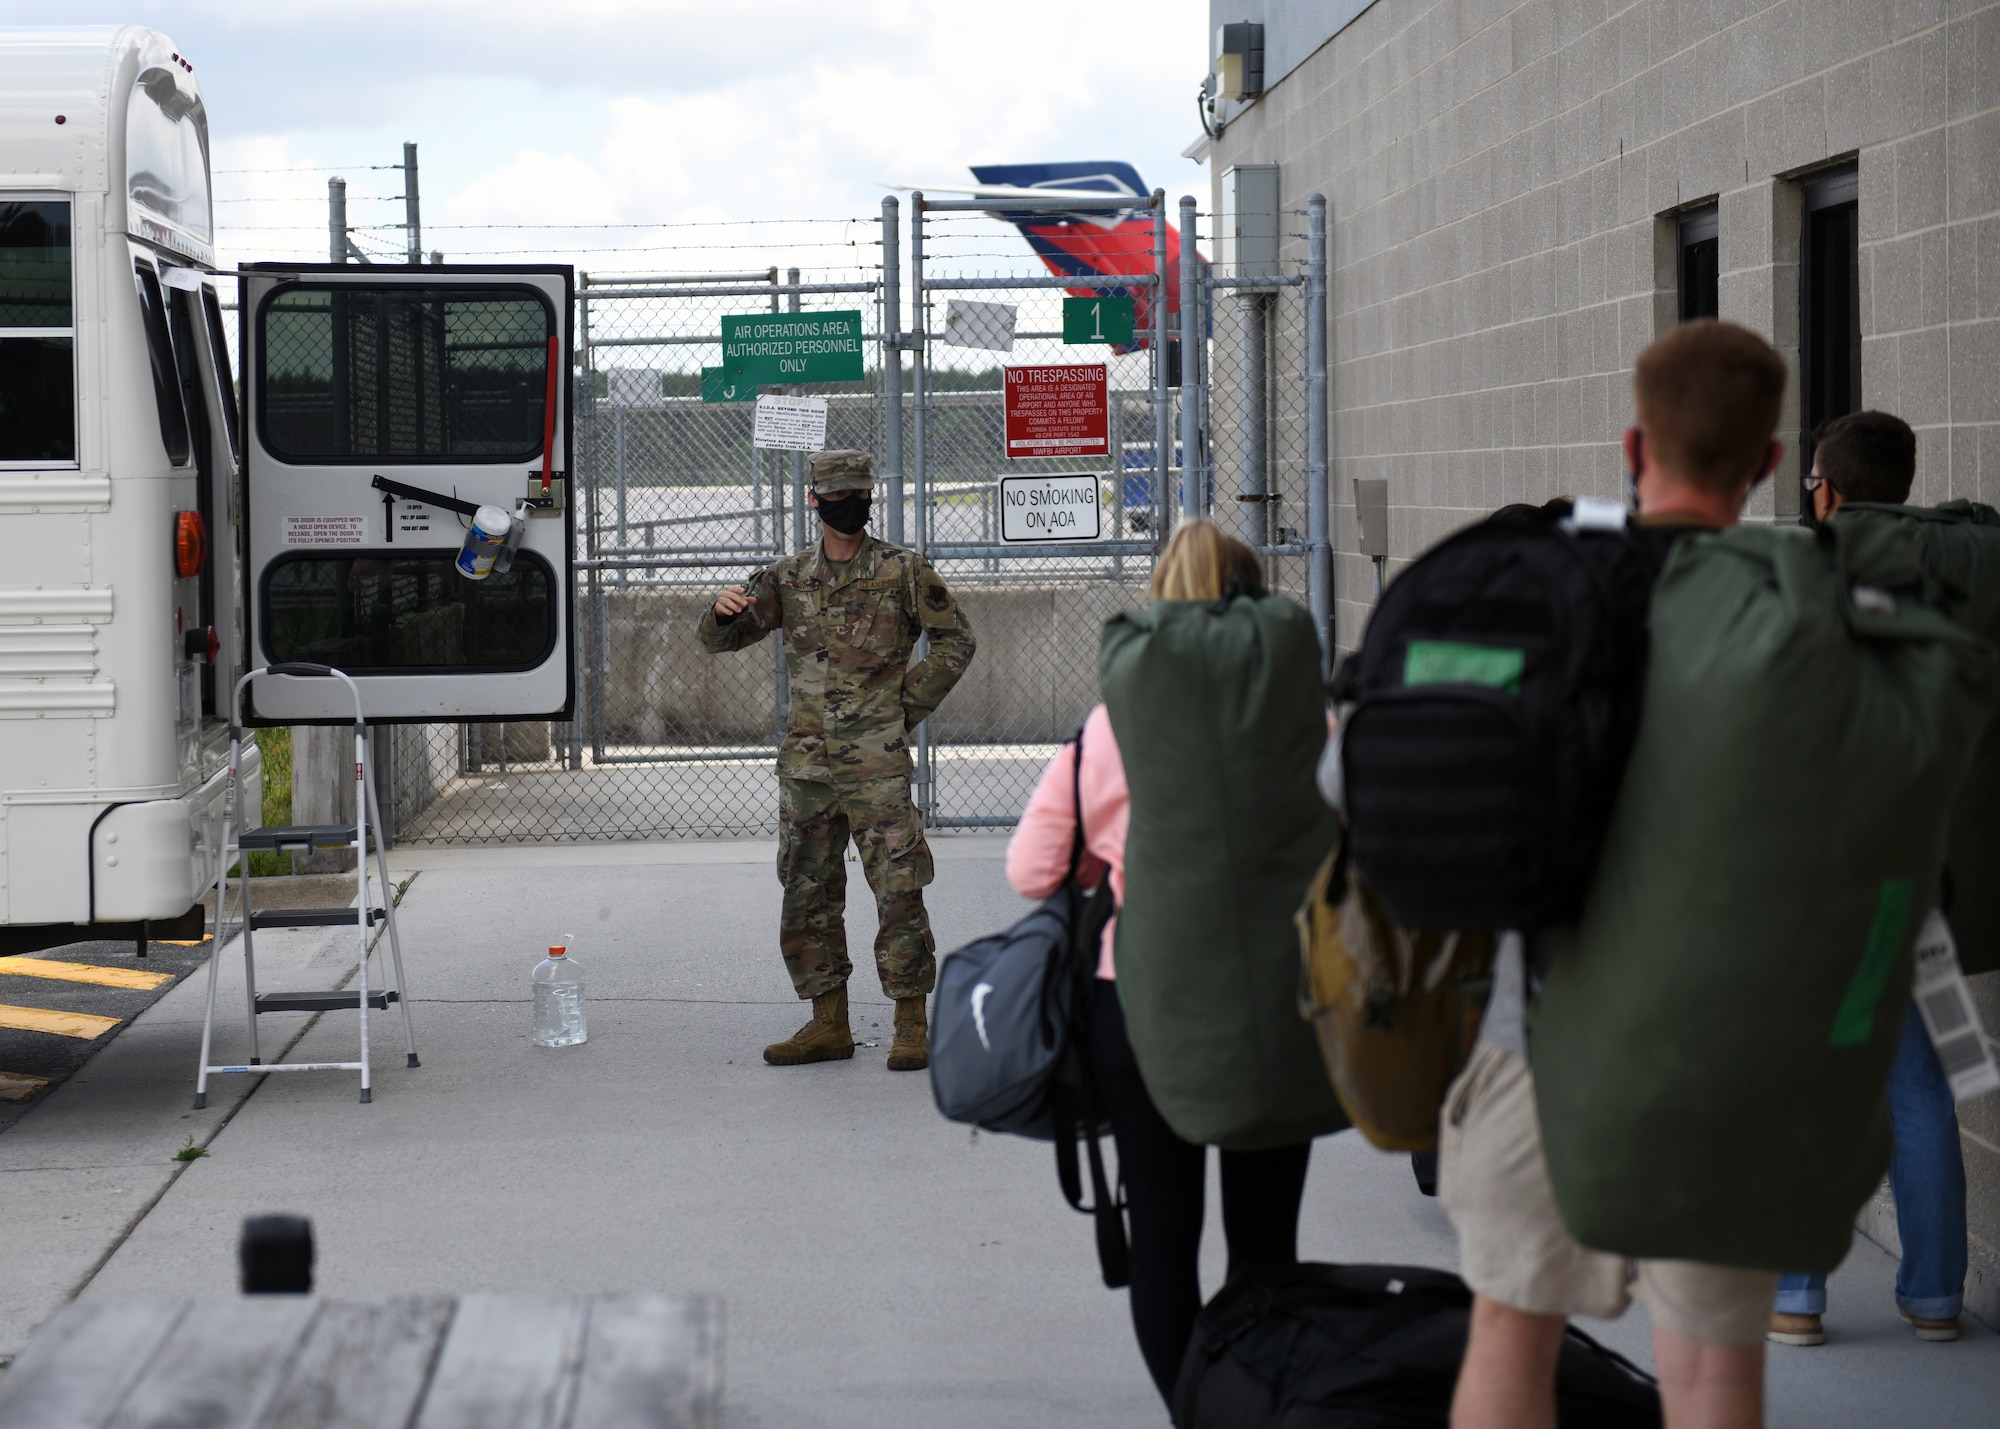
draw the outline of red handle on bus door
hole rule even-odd
[[[551,494],[553,444],[558,387],[559,339],[552,335],[548,340],[547,379],[544,418],[544,453],[541,477],[542,493],[545,498]]]

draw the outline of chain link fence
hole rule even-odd
[[[715,592],[818,537],[804,502],[804,455],[753,449],[751,401],[703,401],[702,369],[719,365],[722,317],[756,312],[860,309],[868,361],[863,381],[811,387],[829,400],[827,445],[871,451],[882,476],[870,529],[926,551],[967,610],[980,650],[963,682],[914,739],[916,802],[936,827],[1011,826],[1047,759],[1097,700],[1097,636],[1107,616],[1145,602],[1156,546],[1184,509],[1200,509],[1264,550],[1277,589],[1313,600],[1311,275],[1296,266],[1248,277],[1189,260],[1178,275],[1191,313],[1161,312],[1123,349],[1063,342],[1063,299],[1071,293],[1132,293],[1150,320],[1153,294],[1166,289],[1163,198],[1140,202],[1160,237],[1144,271],[1125,280],[1052,278],[1010,241],[996,254],[990,203],[927,201],[916,195],[904,235],[890,200],[873,251],[845,268],[626,278],[584,275],[579,284],[575,475],[578,564],[575,719],[569,723],[447,724],[384,729],[387,820],[401,843],[579,841],[770,834],[776,826],[775,756],[787,705],[781,646],[774,638],[735,654],[707,655],[693,629]],[[1008,460],[1003,433],[1004,368],[1100,361],[1107,365],[1109,434],[1105,456]],[[998,477],[1040,472],[1095,475],[1102,516],[1099,539],[1061,547],[1003,542]]]
[[[1309,436],[1312,399],[1306,264],[1294,260],[1243,273],[1239,264],[1218,263],[1199,285],[1200,319],[1206,331],[1205,380],[1198,390],[1200,442],[1205,460],[1199,474],[1201,507],[1222,529],[1262,552],[1271,588],[1310,605],[1313,475]]]
[[[919,459],[923,547],[965,606],[980,642],[980,654],[957,691],[918,735],[917,799],[932,824],[945,827],[1011,826],[1055,747],[1075,730],[1097,698],[1096,655],[1102,622],[1120,609],[1145,604],[1156,545],[1173,516],[1171,474],[1177,459],[1169,437],[1163,472],[1160,435],[1174,432],[1178,398],[1156,361],[1156,333],[1144,322],[1124,346],[1064,343],[1065,297],[1132,295],[1136,311],[1147,312],[1165,264],[1163,221],[1142,272],[1089,285],[1050,277],[1026,251],[998,270],[932,272],[925,266],[928,253],[960,253],[991,243],[991,209],[971,202],[935,202],[918,195],[912,205],[912,325],[924,335],[917,373],[923,431]],[[1101,362],[1107,368],[1107,450],[1102,456],[1011,458],[1004,435],[1005,367]],[[999,477],[1041,473],[1090,474],[1099,481],[1100,538],[1089,543],[1016,545],[1001,540]]]

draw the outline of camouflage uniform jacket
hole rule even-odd
[[[780,777],[846,783],[908,774],[912,768],[906,734],[941,703],[966,670],[976,649],[970,625],[940,576],[921,554],[869,537],[836,580],[818,545],[755,573],[745,589],[753,604],[729,620],[718,620],[712,605],[705,609],[696,628],[703,647],[712,653],[745,649],[776,628],[783,631],[790,695],[789,722],[776,767]],[[909,662],[919,635],[929,635],[929,654],[914,666]]]

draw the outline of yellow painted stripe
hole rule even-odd
[[[21,1102],[48,1084],[46,1079],[22,1074],[0,1072],[0,1099]]]
[[[91,984],[133,990],[151,990],[173,980],[173,975],[155,973],[119,967],[109,967],[46,959],[15,956],[0,958],[0,974],[5,974]]]
[[[99,1037],[119,1024],[120,1019],[86,1014],[0,1004],[0,1027],[43,1032],[89,1040]]]

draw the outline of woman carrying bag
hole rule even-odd
[[[1077,745],[1065,744],[1041,776],[1008,849],[1008,880],[1019,894],[1040,900],[1065,880],[1081,801],[1088,884],[1107,873],[1121,912],[1106,926],[1088,1013],[1087,1049],[1097,1098],[1111,1124],[1129,1207],[1131,1311],[1140,1348],[1163,1399],[1170,1399],[1201,1301],[1198,1272],[1207,1144],[1219,1145],[1229,1274],[1296,1261],[1296,1228],[1313,1137],[1346,1125],[1295,1002],[1298,948],[1290,917],[1332,839],[1334,825],[1312,782],[1327,733],[1311,619],[1292,602],[1264,594],[1258,556],[1202,519],[1177,529],[1153,575],[1153,607],[1109,622],[1100,664],[1111,700],[1092,709],[1084,725],[1082,769],[1073,774]],[[1189,917],[1187,895],[1219,905],[1209,915]],[[1244,775],[1269,786],[1228,793],[1223,785]],[[1127,1011],[1139,991],[1141,1028],[1128,1033]],[[1251,768],[1223,746],[1248,741]],[[1219,965],[1187,976],[1190,957]],[[1220,678],[1235,683],[1233,692],[1204,688]],[[1197,749],[1195,764],[1162,764]],[[1149,1087],[1169,1089],[1165,1109]],[[1237,886],[1218,895],[1217,877]]]

